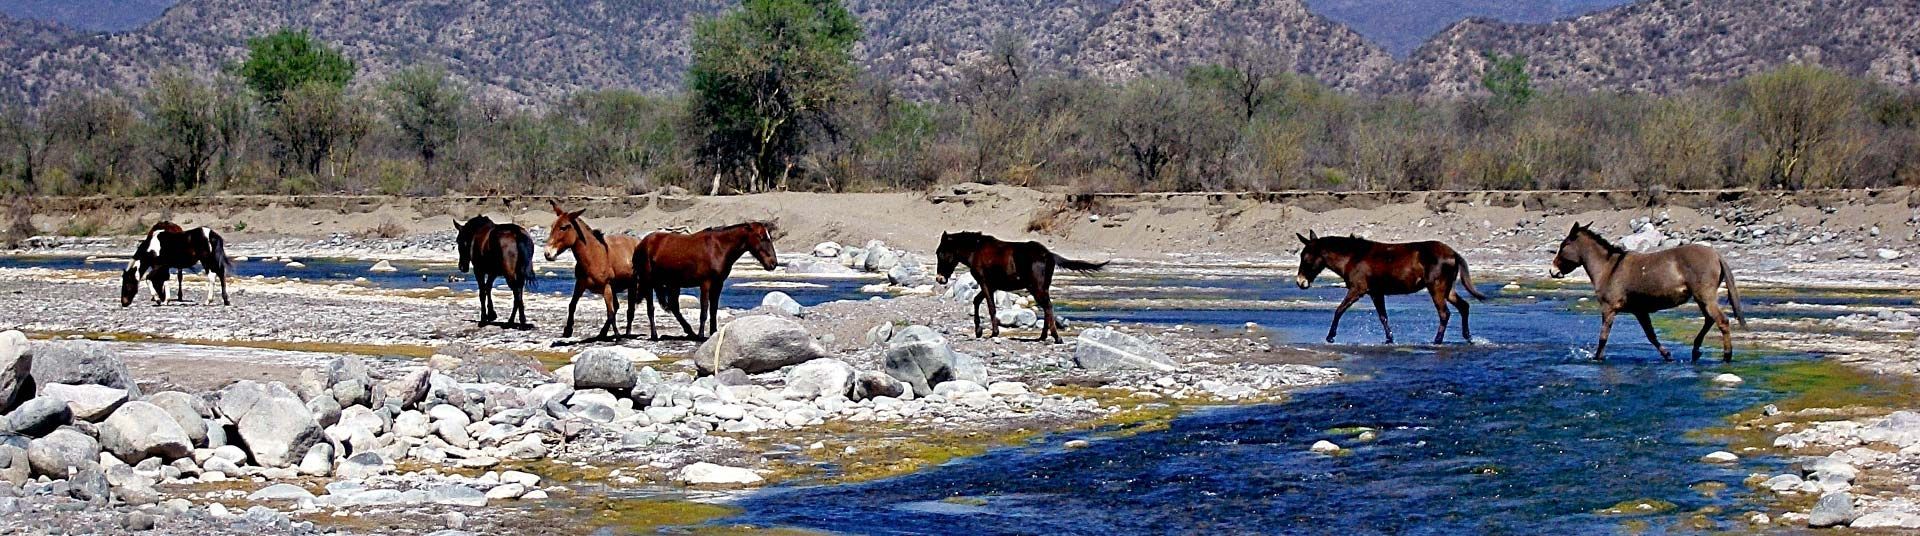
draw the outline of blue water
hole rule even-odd
[[[1622,533],[1624,519],[1642,520],[1659,531],[1709,505],[1737,513],[1748,496],[1741,482],[1751,472],[1780,471],[1784,460],[1759,455],[1725,467],[1698,462],[1699,457],[1725,446],[1688,438],[1688,432],[1722,424],[1726,415],[1786,396],[1754,380],[1734,389],[1712,385],[1708,378],[1730,368],[1713,361],[1661,363],[1630,320],[1617,324],[1607,363],[1588,360],[1598,316],[1567,300],[1501,299],[1475,306],[1475,344],[1382,346],[1372,309],[1363,303],[1349,312],[1341,338],[1354,344],[1323,346],[1350,356],[1334,365],[1362,379],[1301,392],[1284,404],[1211,409],[1180,417],[1165,431],[1102,439],[1099,434],[1060,434],[897,478],[850,485],[773,487],[741,500],[744,514],[722,522],[879,534],[1154,534],[1177,533],[1272,534],[1367,534]],[[1279,341],[1318,345],[1333,302],[1319,308],[1246,312],[1115,312],[1139,318],[1178,318],[1182,321],[1218,325],[1257,317]],[[1400,340],[1425,340],[1435,324],[1430,306],[1422,296],[1389,300]],[[1595,513],[1622,501],[1660,499],[1679,505],[1673,512],[1621,518]],[[1381,429],[1379,440],[1364,444],[1327,430],[1354,425]],[[1811,356],[1741,353],[1737,365],[1786,363]],[[1324,438],[1351,448],[1351,455],[1332,457],[1308,452],[1309,445]],[[1711,497],[1690,488],[1705,481],[1727,484],[1727,491]],[[1079,437],[1093,440],[1090,448],[1067,450],[1059,444]],[[940,502],[953,496],[985,499],[985,505]],[[1668,333],[1666,343],[1683,357],[1678,334]],[[1336,290],[1306,291],[1310,296],[1338,299]],[[1766,308],[1771,301],[1748,299],[1749,311]],[[1448,339],[1458,341],[1457,319]]]

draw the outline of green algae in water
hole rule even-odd
[[[1375,428],[1360,426],[1350,426],[1348,427],[1338,427],[1329,429],[1325,432],[1329,434],[1339,436],[1355,436],[1368,431],[1375,431]]]
[[[1601,515],[1616,516],[1631,516],[1661,514],[1675,510],[1679,507],[1674,503],[1660,499],[1644,498],[1624,501],[1596,512]]]

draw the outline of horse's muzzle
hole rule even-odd
[[[1296,275],[1296,282],[1297,286],[1301,289],[1306,289],[1310,288],[1311,281],[1303,276]]]
[[[1562,272],[1556,268],[1554,269],[1550,269],[1549,276],[1554,279],[1559,279],[1564,278],[1567,274],[1566,272]]]
[[[936,276],[935,280],[937,284],[941,284],[943,285],[948,283],[948,276]]]
[[[544,251],[544,256],[546,260],[550,262],[555,261],[558,257],[560,253],[558,250],[551,248],[546,248]]]

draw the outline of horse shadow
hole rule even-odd
[[[496,326],[506,330],[529,331],[536,328],[535,324],[523,322],[508,322],[486,321],[482,321],[477,324],[482,327],[490,326]]]

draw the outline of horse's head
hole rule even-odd
[[[1326,267],[1327,263],[1325,248],[1316,233],[1310,230],[1307,235],[1295,234],[1303,245],[1300,255],[1296,277],[1296,285],[1303,290],[1309,288],[1311,284]]]
[[[129,307],[133,302],[138,292],[141,279],[138,266],[140,262],[136,261],[132,263],[123,271],[121,279],[121,294],[120,299],[122,307]]]
[[[585,209],[569,212],[563,209],[555,202],[550,202],[556,216],[554,223],[550,226],[547,244],[544,252],[546,260],[553,261],[557,259],[560,254],[580,245],[586,239],[589,232],[579,218],[584,213]]]
[[[1551,263],[1550,277],[1562,278],[1573,271],[1582,267],[1593,249],[1611,249],[1591,228],[1591,224],[1582,225],[1576,222],[1561,243]]]
[[[470,220],[464,225],[456,219],[453,224],[457,234],[456,239],[458,254],[458,266],[459,272],[469,272],[472,256],[471,241],[479,226],[474,223],[486,218],[482,216]]]
[[[756,221],[747,223],[749,251],[765,270],[770,271],[774,270],[778,264],[777,255],[774,245],[774,226],[771,222]]]
[[[936,282],[940,284],[947,284],[963,253],[962,248],[963,236],[953,233],[943,232],[939,245],[936,251]]]

